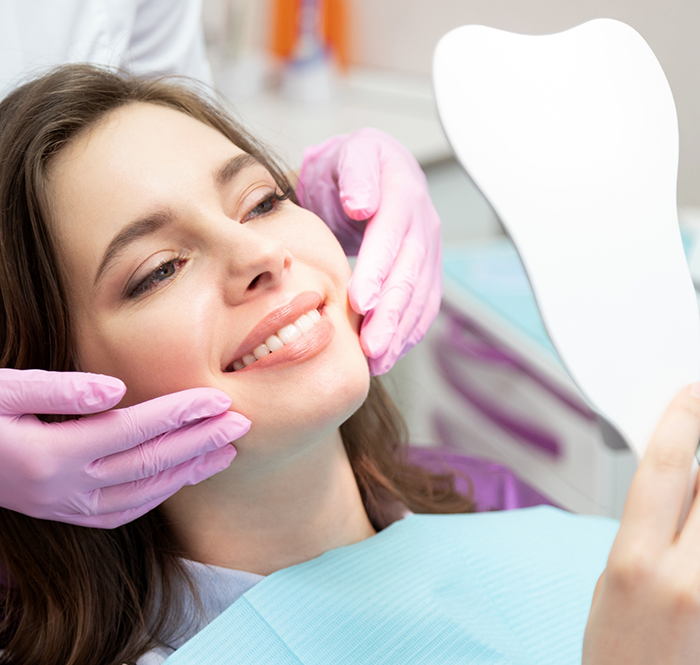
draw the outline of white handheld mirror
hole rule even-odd
[[[678,129],[673,97],[660,65],[641,36],[624,23],[602,18],[561,33],[543,36],[518,35],[480,26],[464,26],[445,35],[436,48],[433,73],[436,99],[444,130],[459,161],[495,210],[515,244],[529,278],[546,329],[564,365],[593,408],[616,428],[640,458],[667,405],[683,386],[700,379],[700,325],[696,298],[682,247],[676,208]]]

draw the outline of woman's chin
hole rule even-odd
[[[359,409],[367,397],[369,389],[369,373],[363,356],[362,366],[349,371],[338,372],[333,375],[319,372],[314,381],[304,382],[306,389],[299,385],[290,385],[274,391],[274,395],[247,395],[245,405],[239,404],[240,412],[251,420],[252,424],[249,433],[234,443],[241,461],[261,462],[264,458],[295,455],[305,447],[314,445],[327,437]],[[237,399],[233,396],[232,410],[237,410]]]

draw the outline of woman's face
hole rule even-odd
[[[267,170],[214,129],[171,108],[139,103],[121,108],[69,145],[51,166],[50,181],[53,221],[66,280],[80,369],[121,378],[129,389],[120,407],[191,387],[210,386],[226,392],[233,400],[232,407],[252,420],[251,432],[237,443],[238,450],[329,433],[364,401],[368,387],[368,369],[358,341],[359,319],[347,302],[348,262],[334,236],[317,216],[289,202],[276,199],[279,190]],[[240,370],[253,356],[260,359]]]

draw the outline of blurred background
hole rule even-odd
[[[507,465],[528,485],[562,507],[579,512],[619,516],[637,463],[613,431],[597,419],[564,371],[546,335],[519,259],[490,207],[456,163],[442,133],[433,100],[430,77],[433,50],[442,34],[464,24],[480,24],[526,34],[546,34],[563,30],[594,18],[607,17],[627,22],[647,40],[663,67],[676,100],[680,133],[678,200],[683,240],[691,266],[700,264],[700,243],[695,244],[695,232],[700,226],[700,82],[700,4],[695,0],[476,0],[204,0],[205,31],[216,87],[232,102],[241,121],[268,142],[292,169],[300,166],[304,147],[367,126],[381,128],[406,144],[421,164],[443,224],[445,295],[441,315],[425,341],[413,350],[389,373],[386,382],[409,424],[411,440],[416,444],[440,447]]]

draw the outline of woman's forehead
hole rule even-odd
[[[122,209],[138,204],[141,198],[179,193],[179,185],[199,180],[203,183],[211,182],[211,175],[226,160],[245,153],[217,130],[175,109],[154,104],[134,103],[115,110],[89,131],[79,136],[58,155],[49,174],[49,190],[59,218],[63,212],[73,217],[81,210],[97,208],[102,212],[108,209]]]
[[[103,161],[109,164],[115,162],[117,157],[122,159],[130,157],[145,162],[156,159],[162,153],[172,156],[193,151],[203,159],[216,151],[244,152],[218,130],[183,112],[167,106],[140,102],[136,102],[115,109],[86,131],[75,137],[57,157],[52,169],[53,173],[64,164],[78,160],[89,161]]]

